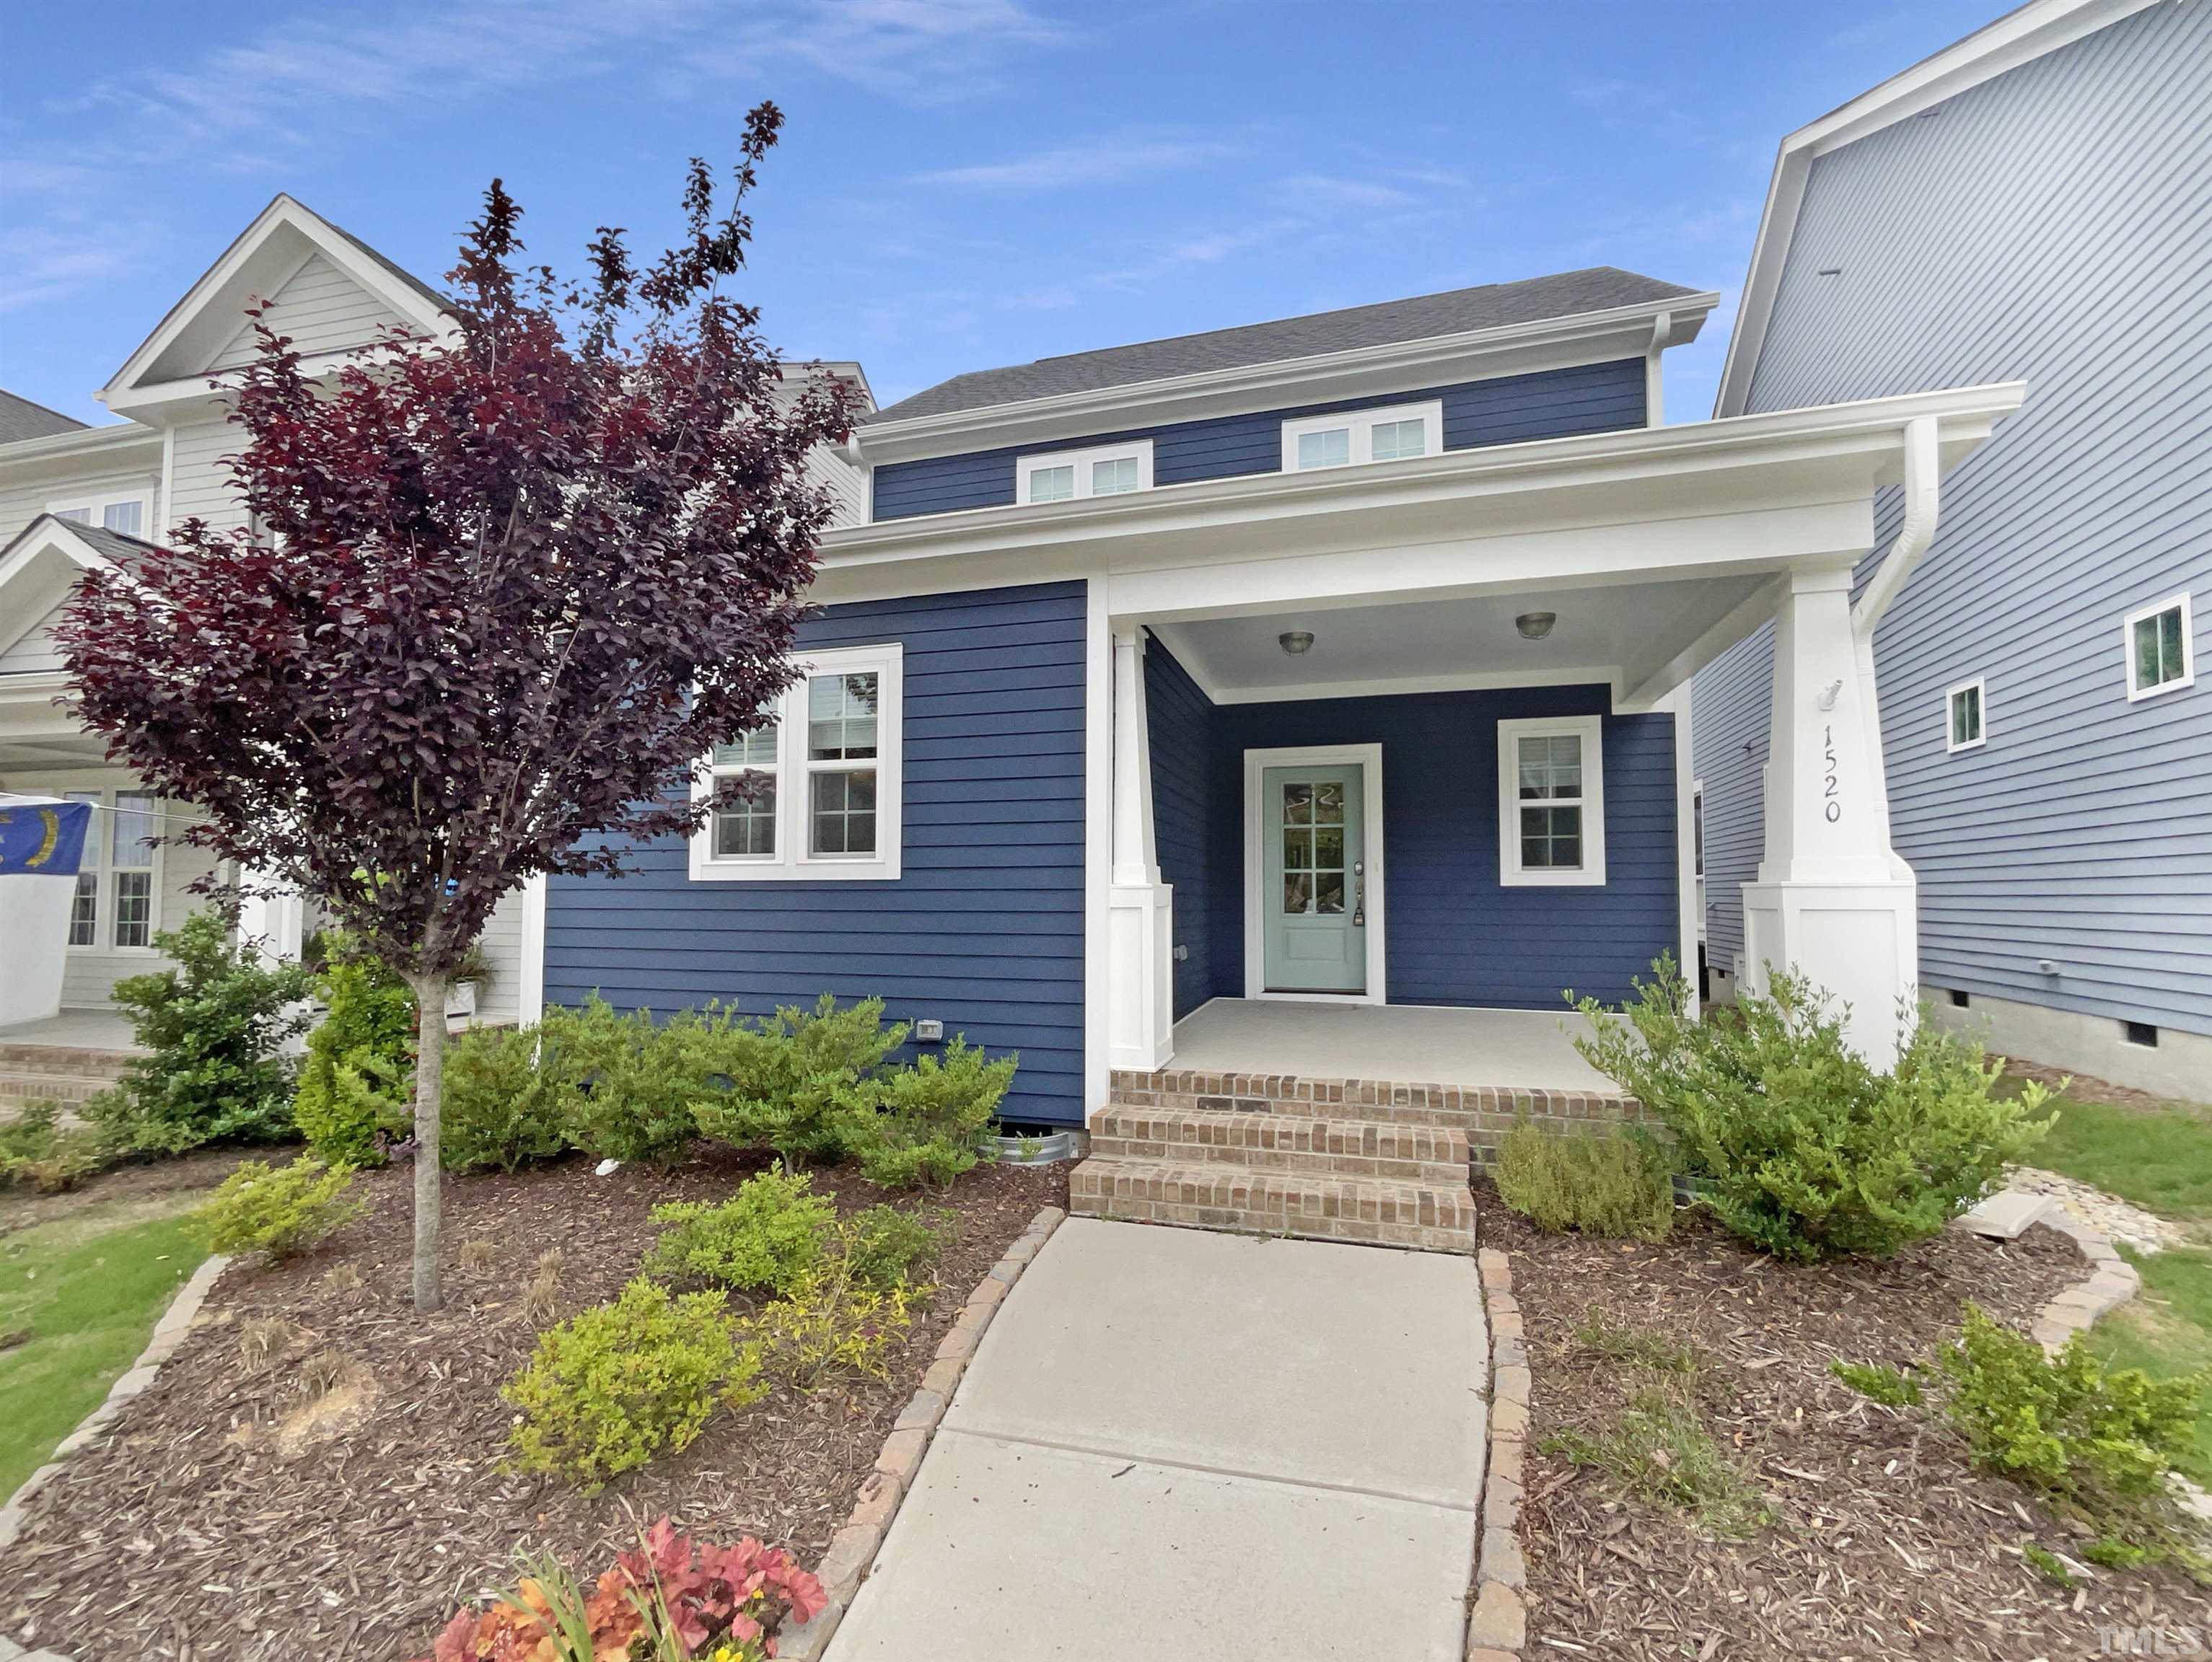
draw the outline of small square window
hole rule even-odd
[[[2130,696],[2132,701],[2178,690],[2193,684],[2191,596],[2185,592],[2130,615],[2124,622]]]
[[[106,505],[102,512],[101,523],[106,529],[134,537],[143,535],[143,503],[135,499]]]
[[[1301,434],[1298,439],[1298,467],[1300,470],[1348,465],[1350,459],[1350,428],[1333,428]]]
[[[1018,500],[1029,504],[1053,503],[1146,491],[1152,486],[1152,443],[1148,440],[1125,440],[1113,445],[1018,458],[1015,463]]]
[[[1071,500],[1074,494],[1075,469],[1070,464],[1036,469],[1030,476],[1029,500],[1034,503]]]
[[[1376,423],[1372,429],[1371,458],[1377,462],[1423,456],[1425,452],[1425,423],[1422,419],[1414,419]]]
[[[1119,494],[1137,490],[1139,487],[1138,459],[1132,455],[1093,462],[1091,471],[1091,494],[1096,495]]]
[[[1976,748],[1984,743],[1985,682],[1983,678],[1949,688],[1946,696],[1947,715],[1947,749],[1953,752]]]
[[[1506,885],[1603,884],[1605,873],[1600,717],[1587,716],[1501,721],[1498,725],[1500,803],[1500,882]]]

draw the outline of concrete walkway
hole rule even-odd
[[[986,1336],[854,1605],[829,1646],[829,1662],[932,1657],[1097,1662],[1459,1661],[1484,1457],[1486,1338],[1475,1264],[1463,1257],[1298,1240],[1257,1239],[1077,1218],[1066,1222],[1013,1291]]]

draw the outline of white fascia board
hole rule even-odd
[[[2005,383],[1657,428],[1642,428],[1446,452],[1409,461],[1303,473],[1247,475],[1101,498],[922,515],[829,531],[820,541],[823,573],[850,587],[850,575],[870,567],[1006,555],[1042,567],[1063,554],[1080,556],[1092,570],[1133,560],[1251,559],[1269,548],[1285,553],[1349,538],[1389,545],[1392,517],[1465,521],[1469,504],[1521,499],[1512,517],[1517,525],[1680,518],[1818,500],[1864,502],[1875,485],[1900,477],[1906,424],[1922,416],[1937,419],[1942,463],[1950,466],[1980,443],[2025,397],[2026,384]],[[1590,493],[1610,489],[1615,504],[1605,513]]]
[[[297,233],[352,280],[432,339],[448,340],[458,333],[449,312],[364,251],[351,239],[289,195],[279,193],[190,288],[96,396],[119,413],[173,401],[185,387],[204,397],[207,385],[203,375],[149,384],[143,380],[148,372],[273,235],[287,228]]]
[[[863,426],[855,433],[854,449],[868,465],[969,452],[1051,443],[1102,433],[1366,397],[1382,397],[1452,383],[1617,359],[1642,358],[1651,349],[1656,319],[1668,318],[1667,344],[1692,341],[1720,296],[1708,292],[1563,318],[1147,381]]]
[[[2141,11],[2159,0],[2034,0],[1883,82],[1785,137],[1779,147],[1712,413],[1717,418],[1741,414],[1763,343],[1813,161],[1819,156],[1926,110],[1950,97]]]
[[[87,471],[86,464],[116,465],[127,464],[141,451],[158,466],[164,439],[160,429],[132,421],[27,440],[0,446],[0,482]]]

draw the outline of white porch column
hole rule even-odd
[[[1870,643],[1861,643],[1850,614],[1850,567],[1793,573],[1778,604],[1776,634],[1771,749],[1765,775],[1765,852],[1755,882],[1744,886],[1747,972],[1753,992],[1765,992],[1769,967],[1794,968],[1850,1008],[1846,1030],[1853,1046],[1878,1067],[1896,1061],[1900,1001],[1917,998],[1917,883],[1892,848]]]
[[[238,930],[241,938],[261,942],[260,956],[268,962],[297,961],[302,954],[304,926],[304,901],[295,890],[280,888],[268,873],[250,868],[241,872],[239,881],[242,889]]]
[[[1172,1053],[1172,921],[1170,887],[1162,883],[1157,857],[1145,691],[1142,633],[1136,626],[1116,627],[1113,639],[1113,834],[1109,905],[1109,1052],[1112,1068],[1149,1071],[1164,1066]]]

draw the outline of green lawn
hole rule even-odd
[[[11,1493],[103,1398],[112,1382],[137,1359],[167,1303],[205,1255],[188,1220],[178,1215],[104,1225],[97,1206],[84,1212],[0,1237],[0,1336],[27,1331],[28,1338],[0,1350],[0,1400],[9,1410],[0,1419],[0,1499]]]
[[[2205,1246],[2129,1257],[2144,1277],[2142,1293],[2100,1323],[2090,1337],[2100,1354],[2119,1367],[2141,1367],[2158,1378],[2212,1367],[2212,1110],[2181,1104],[2142,1107],[2068,1097],[2060,1100],[2060,1119],[2049,1137],[2029,1156],[2030,1162],[2091,1184],[2186,1227]],[[2197,1458],[2187,1468],[2197,1483],[2212,1488],[2212,1401],[2197,1427]]]

